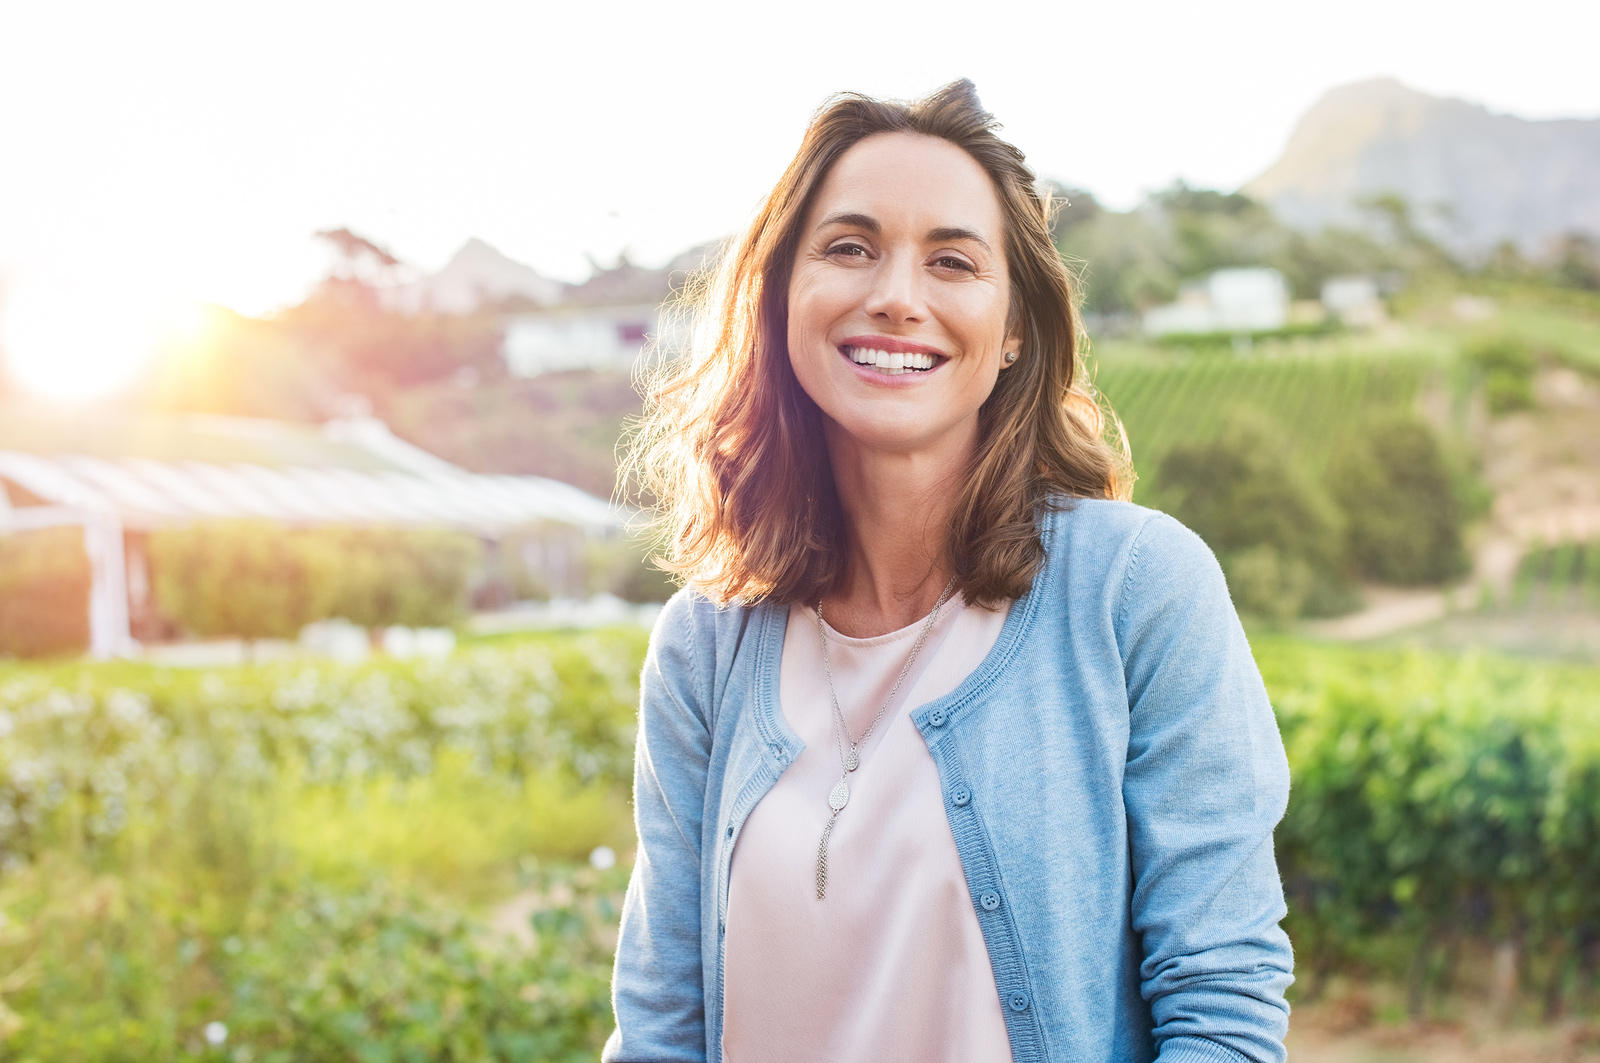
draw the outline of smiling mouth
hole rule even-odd
[[[913,352],[891,352],[865,347],[844,346],[841,350],[853,363],[865,367],[873,368],[888,375],[897,375],[930,371],[945,359],[941,355]]]

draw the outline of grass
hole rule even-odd
[[[591,1059],[608,1029],[610,951],[625,869],[591,870],[584,859],[598,845],[629,848],[632,726],[644,632],[548,633],[470,645],[445,662],[376,661],[353,667],[299,661],[194,671],[125,662],[0,664],[0,1036],[0,1055],[9,1060],[502,1060]],[[532,943],[510,944],[488,930],[498,909],[514,895],[532,896]]]
[[[1337,447],[1371,417],[1413,406],[1429,376],[1442,372],[1442,361],[1430,353],[1355,353],[1330,341],[1242,357],[1224,354],[1172,357],[1132,348],[1096,360],[1091,366],[1096,386],[1123,422],[1136,464],[1144,476],[1136,486],[1136,501],[1146,501],[1162,457],[1178,442],[1209,438],[1220,431],[1234,406],[1258,408],[1279,424],[1309,471],[1320,472]]]

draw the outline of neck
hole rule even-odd
[[[964,437],[928,450],[888,452],[864,446],[830,423],[827,427],[828,450],[847,535],[845,574],[838,587],[824,599],[824,611],[830,626],[851,637],[870,637],[906,626],[931,611],[952,575],[946,548],[949,524],[960,486],[976,444],[976,424]]]

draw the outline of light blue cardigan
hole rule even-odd
[[[910,714],[936,762],[947,814],[992,964],[1015,1063],[1283,1060],[1293,955],[1279,922],[1286,912],[1271,843],[1289,784],[1285,755],[1270,705],[1214,556],[1197,537],[1169,517],[1122,502],[1079,501],[1045,518],[1047,561],[1028,594],[1014,605],[990,654],[956,690]],[[613,988],[617,1027],[602,1053],[605,1062],[720,1061],[725,928],[730,857],[747,815],[803,748],[779,711],[778,678],[788,608],[777,605],[717,608],[698,596],[680,592],[662,611],[643,670],[635,787],[639,847],[622,919]]]

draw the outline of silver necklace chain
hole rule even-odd
[[[859,738],[851,738],[846,720],[840,706],[831,670],[826,630],[819,600],[816,611],[824,666],[831,700],[834,736],[841,766],[841,776],[829,795],[830,817],[826,824],[819,844],[816,877],[817,899],[824,899],[827,881],[827,856],[829,840],[837,818],[849,800],[848,775],[859,767],[861,750],[880,722],[896,696],[934,625],[938,615],[951,596],[956,581],[952,576],[924,623],[893,686],[871,722]],[[845,749],[846,740],[849,744],[848,754]]]

